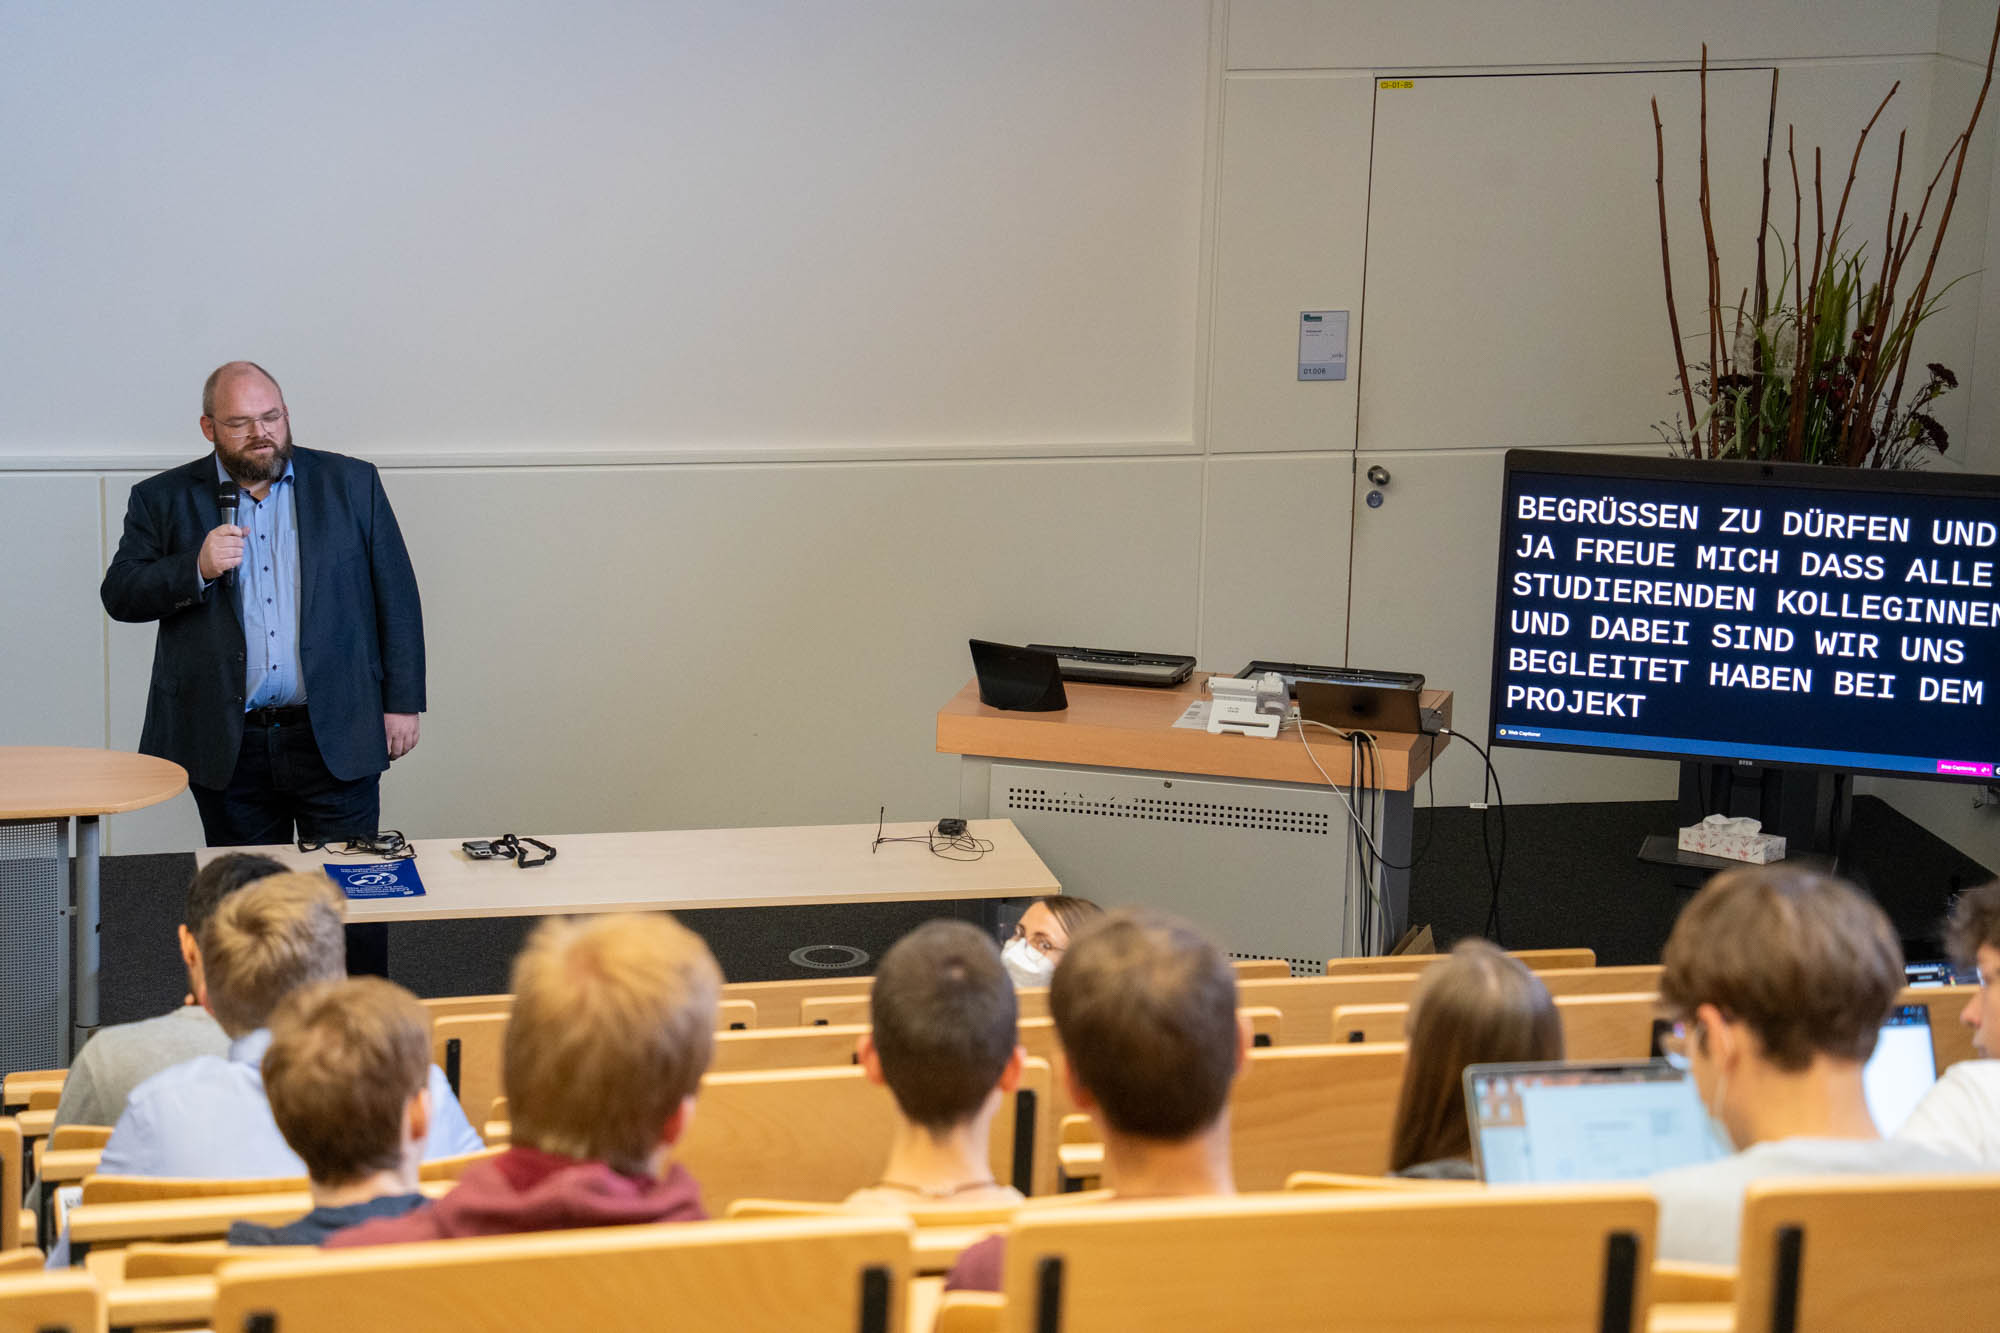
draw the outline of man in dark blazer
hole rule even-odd
[[[374,465],[345,456],[293,447],[283,394],[273,377],[251,362],[234,362],[217,369],[204,387],[200,427],[215,451],[143,481],[132,490],[119,547],[101,585],[102,604],[117,621],[160,622],[140,750],[185,766],[209,845],[252,845],[375,834],[379,826],[379,773],[416,745],[425,698],[425,661],[419,593],[404,541]],[[233,484],[240,500],[236,524],[222,522],[219,496]]]

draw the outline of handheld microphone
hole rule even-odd
[[[240,496],[238,483],[232,479],[226,479],[218,483],[216,498],[221,520],[225,524],[236,527]],[[236,583],[236,570],[232,569],[223,572],[222,581],[225,587],[233,589]]]

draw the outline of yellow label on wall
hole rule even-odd
[[[1414,80],[1404,79],[1383,79],[1378,82],[1378,88],[1386,90],[1405,90],[1414,88]]]

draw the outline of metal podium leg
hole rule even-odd
[[[79,816],[76,820],[76,839],[73,874],[71,1013],[70,1053],[72,1057],[99,1025],[100,927],[100,900],[99,862],[101,827],[97,816]]]

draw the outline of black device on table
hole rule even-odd
[[[1063,679],[1083,682],[1160,687],[1170,687],[1186,681],[1195,669],[1194,656],[1034,644],[1029,649],[1055,655]]]
[[[1301,679],[1341,686],[1353,686],[1421,692],[1426,678],[1420,673],[1370,670],[1257,660],[1250,663],[1237,673],[1238,678],[1248,679],[1267,672],[1275,672],[1283,677],[1289,691],[1296,697],[1298,683]]]

